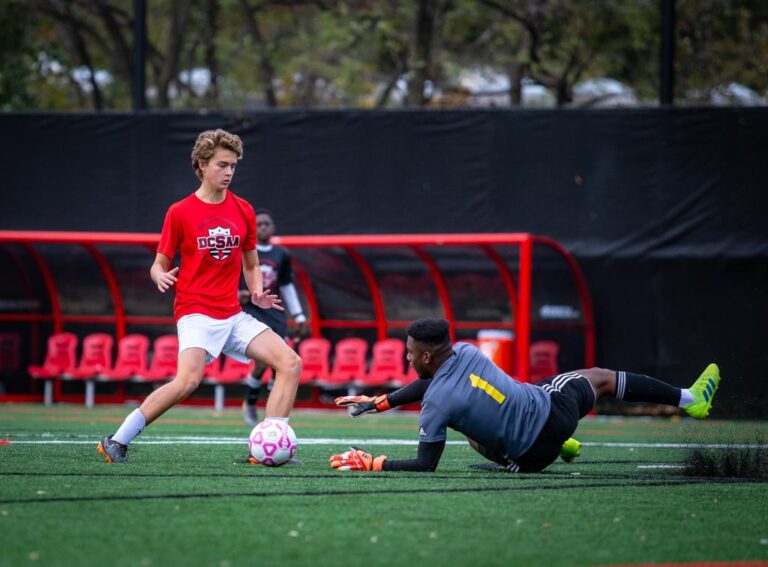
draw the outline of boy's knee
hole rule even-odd
[[[187,396],[194,392],[199,386],[202,379],[202,375],[198,376],[195,374],[181,374],[176,377],[175,381],[178,384],[182,391],[182,395]]]
[[[302,364],[302,360],[296,352],[291,349],[286,349],[286,353],[281,358],[281,363],[278,371],[282,370],[284,372],[297,375],[301,372]]]
[[[302,360],[296,352],[292,352],[291,363],[293,370],[297,374],[301,372],[303,364]]]

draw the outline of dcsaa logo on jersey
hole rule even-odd
[[[231,229],[218,226],[216,228],[208,229],[208,236],[198,237],[197,241],[199,250],[208,250],[213,258],[217,260],[225,260],[231,253],[232,248],[240,247],[240,235],[231,235]]]

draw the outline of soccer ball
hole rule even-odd
[[[285,422],[269,420],[265,420],[255,426],[251,432],[248,440],[250,456],[257,460],[259,464],[270,466],[279,466],[286,463],[294,456],[297,446],[297,438],[292,428]]]

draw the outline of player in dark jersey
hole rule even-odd
[[[257,246],[264,290],[280,298],[297,325],[297,336],[301,338],[308,335],[308,325],[293,280],[293,273],[290,255],[286,249],[270,242],[275,233],[274,215],[268,209],[260,208],[255,211],[257,226],[256,230]],[[243,310],[268,326],[280,337],[287,338],[287,317],[285,311],[260,308],[252,303],[247,289],[242,289],[240,296]],[[259,398],[262,378],[267,366],[257,361],[251,374],[246,381],[248,389],[244,404],[246,422],[250,424],[258,423],[257,403]]]
[[[416,321],[407,328],[407,357],[420,378],[432,381],[424,394],[419,424],[420,441],[416,458],[411,460],[388,460],[385,454],[377,457],[356,448],[330,458],[331,466],[340,470],[390,471],[435,471],[445,446],[447,426],[465,434],[473,447],[485,457],[505,467],[511,472],[539,472],[556,460],[562,445],[575,431],[579,420],[591,410],[597,399],[607,396],[626,401],[659,403],[681,407],[691,416],[701,419],[707,416],[720,381],[718,365],[710,364],[690,388],[681,389],[644,375],[598,368],[584,369],[555,376],[533,385],[512,380],[472,346],[463,342],[451,347],[447,320],[430,318]]]

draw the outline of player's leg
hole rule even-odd
[[[177,374],[175,378],[154,391],[144,400],[138,410],[145,416],[147,426],[172,407],[185,399],[197,389],[203,377],[207,354],[205,349],[194,347],[183,350],[179,354],[179,360]]]
[[[202,380],[207,354],[203,348],[193,347],[184,350],[179,353],[179,358],[177,374],[175,378],[151,393],[144,401],[139,408],[130,413],[118,429],[113,435],[104,437],[99,443],[98,449],[108,462],[125,462],[126,458],[127,447],[133,439],[141,433],[144,428],[172,407],[185,399],[196,390]]]
[[[284,340],[268,328],[254,337],[249,343],[245,353],[247,357],[263,363],[275,370],[274,385],[268,399],[266,409],[266,417],[287,417],[292,409],[296,394],[299,375],[301,371],[301,360],[296,352],[288,346]]]
[[[292,409],[301,370],[301,359],[287,344],[283,339],[262,322],[242,312],[232,318],[233,324],[230,334],[223,348],[224,352],[237,359],[252,359],[275,369],[275,385],[268,399],[266,410],[266,417],[287,417]]]
[[[127,445],[148,425],[170,408],[190,395],[199,385],[203,377],[205,364],[218,356],[230,333],[233,323],[230,319],[220,320],[200,314],[192,314],[180,318],[177,322],[177,329],[179,344],[179,352],[177,374],[173,380],[157,389],[148,396],[139,408],[129,414],[114,435],[105,437],[98,445],[99,452],[110,462],[124,462]]]
[[[720,379],[719,370],[716,364],[710,364],[689,389],[681,389],[649,376],[629,372],[595,368],[575,371],[587,378],[594,390],[597,399],[606,396],[629,402],[644,402],[670,405],[683,408],[689,415],[701,419],[708,415],[714,395],[719,385]]]
[[[508,460],[502,455],[496,454],[474,440],[470,438],[467,438],[468,444],[477,452],[485,458],[498,464],[505,466],[508,464]]]
[[[255,425],[258,421],[258,413],[257,406],[260,394],[263,375],[266,370],[267,366],[259,361],[256,361],[254,367],[249,375],[246,379],[246,394],[244,402],[245,420],[248,424]]]
[[[572,462],[580,456],[581,443],[577,440],[573,438],[568,438],[561,446],[559,450],[559,455],[562,460],[568,463]],[[493,454],[485,447],[481,445],[471,438],[467,438],[468,443],[474,450],[487,459],[505,466],[508,464],[505,460],[503,456]]]
[[[537,384],[550,396],[551,403],[548,417],[532,446],[522,455],[516,458],[507,465],[508,470],[515,472],[540,472],[560,457],[568,462],[579,455],[580,444],[571,437],[576,430],[580,419],[589,413],[595,403],[596,397],[594,386],[581,373],[569,372],[542,381]]]
[[[263,378],[268,366],[257,359],[251,373],[246,379],[246,394],[243,406],[244,410],[246,423],[253,425],[259,422],[257,406],[263,383]],[[275,332],[278,336],[285,337],[286,333],[286,329],[285,318],[279,316],[273,317],[269,317],[257,311],[246,310],[245,313],[265,324]],[[272,379],[269,384],[266,384],[268,397],[274,378],[274,372],[272,372]]]

